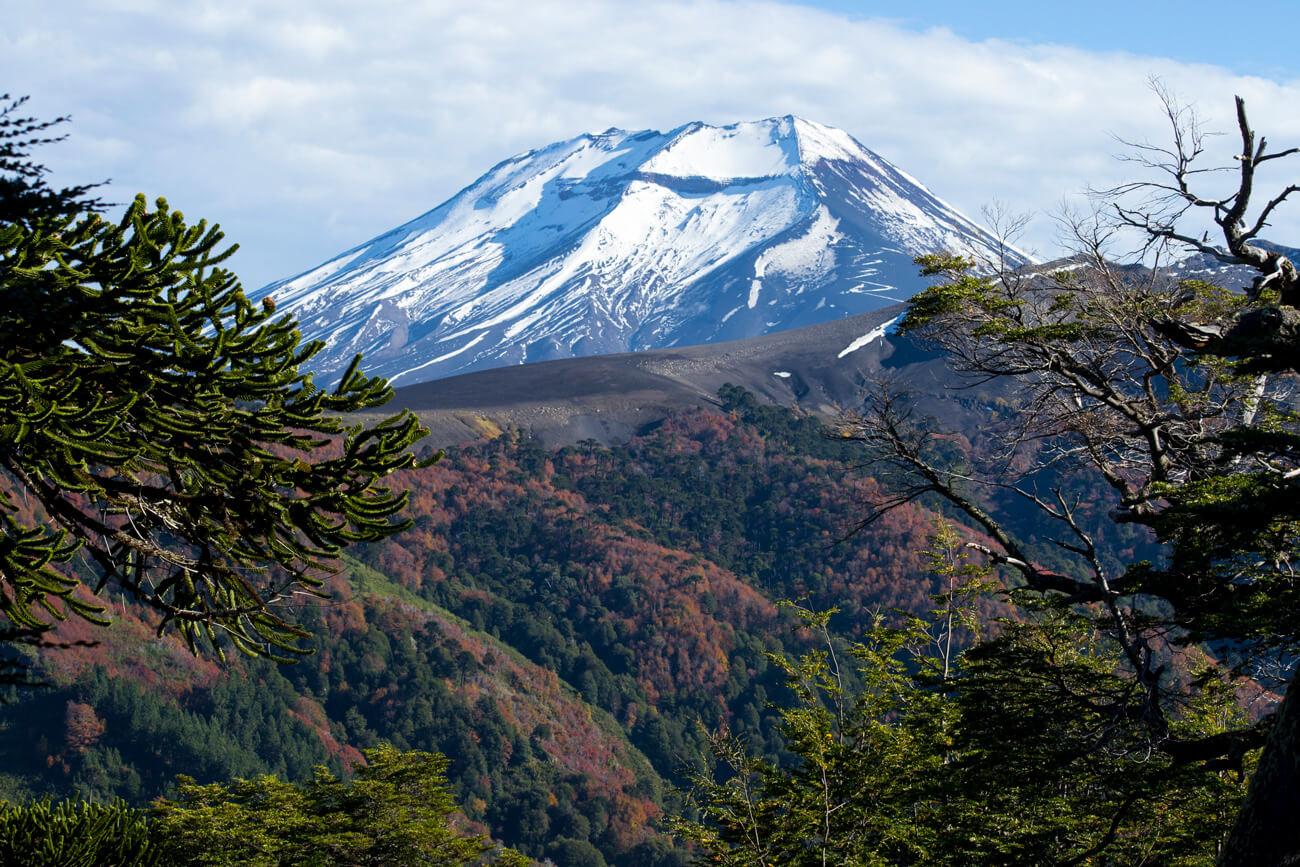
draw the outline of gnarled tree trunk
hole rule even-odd
[[[1300,865],[1300,682],[1300,678],[1294,676],[1266,742],[1235,825],[1218,860],[1219,867],[1279,867],[1283,865]]]

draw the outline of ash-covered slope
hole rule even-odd
[[[718,390],[727,383],[744,388],[766,402],[790,406],[824,417],[857,407],[874,381],[885,379],[913,395],[922,410],[946,430],[973,432],[989,417],[989,399],[1013,383],[988,383],[976,388],[949,369],[943,358],[892,328],[907,308],[899,304],[822,323],[739,340],[488,369],[398,388],[390,409],[413,409],[430,429],[432,443],[451,444],[492,436],[507,428],[516,428],[550,444],[570,444],[589,437],[607,442],[621,441],[682,409],[718,404]],[[1256,272],[1243,266],[1225,265],[1207,256],[1187,256],[1169,265],[1157,280],[1202,280],[1237,291],[1248,285]],[[1028,276],[1089,267],[1087,258],[1075,256],[1025,268]],[[1127,266],[1134,279],[1153,279],[1147,268]],[[1300,257],[1300,250],[1277,248]]]
[[[313,364],[326,382],[337,376],[357,351],[365,354],[367,370],[406,385],[468,371],[542,360],[689,345],[751,337],[873,310],[907,297],[921,286],[912,259],[939,250],[1022,259],[915,181],[841,131],[789,116],[722,127],[693,123],[669,132],[611,130],[562,142],[505,161],[437,209],[297,277],[261,290],[300,318],[305,335],[329,344]]]
[[[727,384],[743,387],[766,402],[797,407],[825,418],[858,405],[869,382],[883,376],[903,381],[920,396],[944,394],[952,378],[941,360],[891,331],[904,308],[897,305],[831,322],[752,338],[704,345],[572,359],[484,370],[400,388],[386,412],[399,408],[414,410],[431,432],[430,442],[447,445],[493,436],[512,427],[551,445],[570,444],[588,438],[617,443],[683,409],[719,404],[718,389]]]

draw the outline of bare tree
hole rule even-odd
[[[1167,147],[1121,139],[1130,152],[1125,158],[1153,176],[1096,192],[1109,203],[1118,224],[1139,230],[1147,246],[1168,242],[1211,256],[1222,263],[1247,266],[1258,272],[1247,293],[1253,305],[1232,323],[1199,323],[1173,317],[1163,325],[1189,347],[1228,356],[1251,356],[1259,369],[1294,370],[1294,348],[1300,336],[1300,272],[1287,254],[1261,244],[1260,236],[1279,207],[1300,191],[1300,184],[1290,183],[1260,203],[1255,188],[1257,172],[1263,165],[1300,154],[1300,146],[1269,152],[1267,138],[1257,135],[1249,121],[1244,98],[1235,96],[1235,111],[1241,150],[1232,158],[1236,165],[1204,165],[1207,135],[1193,107],[1181,103],[1159,80],[1151,81],[1170,126],[1171,142]],[[1235,189],[1223,194],[1209,194],[1201,188],[1209,176],[1235,175]],[[1196,214],[1209,219],[1216,228],[1217,238],[1206,232],[1199,238],[1185,226]]]
[[[930,423],[918,418],[906,396],[882,385],[859,413],[842,418],[839,434],[867,445],[880,476],[895,492],[866,516],[865,525],[890,509],[921,497],[938,497],[965,514],[987,539],[969,543],[1031,590],[1091,609],[1126,662],[1134,689],[1111,699],[1116,716],[1143,721],[1150,748],[1177,763],[1241,769],[1246,752],[1265,746],[1237,827],[1221,854],[1224,865],[1300,862],[1300,688],[1291,683],[1281,707],[1258,723],[1189,742],[1178,738],[1171,720],[1190,688],[1172,672],[1180,644],[1227,639],[1235,652],[1218,654],[1225,675],[1260,675],[1293,656],[1299,636],[1290,594],[1300,532],[1299,489],[1264,549],[1256,532],[1228,570],[1223,545],[1206,555],[1196,522],[1177,523],[1179,492],[1208,490],[1225,477],[1260,479],[1267,490],[1300,486],[1300,433],[1289,388],[1300,356],[1300,277],[1288,256],[1258,239],[1273,214],[1300,186],[1288,185],[1261,206],[1251,205],[1258,166],[1300,152],[1296,147],[1271,153],[1249,125],[1243,100],[1236,101],[1241,144],[1234,193],[1211,198],[1194,187],[1212,170],[1199,166],[1205,137],[1194,114],[1157,87],[1173,134],[1170,148],[1133,143],[1134,162],[1158,176],[1103,191],[1101,211],[1063,220],[1077,256],[1062,268],[1013,270],[943,255],[922,261],[927,271],[945,281],[913,299],[903,329],[942,350],[970,387],[994,389],[1010,409],[1001,425],[986,424],[981,447],[955,464]],[[1140,231],[1147,253],[1178,245],[1257,272],[1245,294],[1173,278],[1161,268],[1118,267],[1109,255],[1120,232]],[[1161,562],[1119,568],[1096,538],[1108,523],[1146,529]],[[996,504],[1015,499],[1051,530],[1040,541],[1018,537]],[[1192,214],[1203,210],[1217,228],[1222,245],[1183,229]],[[1230,537],[1239,544],[1254,529]]]
[[[954,467],[930,421],[917,416],[906,394],[880,383],[861,411],[840,418],[838,435],[865,444],[878,477],[893,492],[864,517],[863,527],[895,507],[923,497],[938,497],[960,510],[989,540],[968,544],[1015,573],[1025,587],[1075,603],[1095,606],[1140,686],[1133,705],[1115,708],[1116,715],[1139,715],[1148,725],[1151,746],[1181,760],[1239,758],[1245,744],[1260,744],[1262,729],[1248,729],[1222,741],[1219,755],[1205,743],[1183,744],[1170,737],[1166,710],[1174,699],[1168,666],[1171,635],[1182,627],[1176,616],[1153,617],[1131,575],[1117,574],[1094,537],[1099,519],[1137,525],[1150,525],[1161,512],[1163,488],[1211,472],[1224,458],[1215,436],[1236,425],[1255,393],[1252,383],[1228,372],[1182,365],[1182,350],[1152,324],[1185,302],[1177,288],[1154,272],[1139,276],[1113,265],[1104,253],[1110,233],[1095,222],[1076,222],[1072,227],[1083,253],[1069,270],[1006,272],[994,278],[973,275],[956,262],[936,262],[950,277],[960,309],[939,315],[925,308],[931,298],[919,297],[909,315],[909,330],[941,349],[972,389],[1006,380],[1015,386],[998,394],[1010,407],[1003,423],[986,425],[981,445]],[[1011,497],[1056,531],[1043,540],[1053,553],[1018,536],[993,503]],[[1112,493],[1109,510],[1082,498],[1098,486],[1069,484],[1079,474],[1090,474]]]
[[[1248,265],[1257,272],[1247,293],[1248,304],[1230,320],[1222,323],[1168,320],[1160,324],[1168,334],[1200,352],[1235,358],[1241,371],[1296,373],[1300,359],[1300,272],[1287,254],[1259,245],[1260,236],[1279,207],[1300,190],[1295,182],[1261,198],[1255,191],[1256,173],[1263,164],[1300,154],[1300,146],[1269,152],[1267,139],[1253,130],[1243,97],[1234,98],[1240,148],[1235,157],[1236,189],[1216,199],[1197,191],[1198,175],[1211,171],[1196,165],[1203,152],[1203,136],[1195,113],[1157,83],[1156,90],[1170,123],[1173,141],[1171,148],[1136,147],[1138,163],[1164,176],[1159,181],[1142,180],[1111,191],[1118,200],[1134,194],[1145,198],[1146,206],[1114,203],[1114,212],[1123,224],[1141,229],[1152,242],[1165,238],[1229,263]],[[1294,819],[1300,812],[1300,686],[1293,677],[1262,753],[1246,801],[1220,858],[1221,865],[1300,864],[1300,829]],[[1252,509],[1256,521],[1294,524],[1300,481],[1295,440],[1248,454],[1259,466],[1253,467],[1286,505]],[[1180,220],[1194,210],[1211,217],[1223,244],[1210,244],[1208,232],[1201,242],[1179,230]],[[1270,566],[1275,574],[1292,576],[1297,552],[1293,529]],[[1253,401],[1242,419],[1249,424],[1259,416]],[[1263,376],[1256,380],[1256,393],[1263,392]]]

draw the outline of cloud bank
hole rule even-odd
[[[217,219],[242,248],[233,264],[251,287],[298,272],[435,206],[500,160],[533,147],[607,127],[667,129],[694,120],[722,123],[793,113],[843,128],[971,215],[995,200],[1017,211],[1049,211],[1084,189],[1129,179],[1135,169],[1112,158],[1120,149],[1113,136],[1164,142],[1166,130],[1146,80],[1154,74],[1199,108],[1210,129],[1232,130],[1231,95],[1245,95],[1257,126],[1279,145],[1300,143],[1300,83],[1237,75],[1215,65],[1048,45],[966,40],[944,30],[912,31],[890,23],[773,2],[631,2],[487,0],[476,2],[269,0],[176,3],[159,0],[69,0],[11,8],[0,41],[0,89],[33,94],[31,108],[43,115],[73,114],[72,139],[41,154],[62,181],[111,177],[110,198],[163,194],[189,214]],[[1300,208],[1275,218],[1272,238],[1300,245]],[[1040,219],[1027,241],[1042,253],[1053,253],[1052,223]]]

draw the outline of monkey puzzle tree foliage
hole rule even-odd
[[[121,801],[103,803],[46,800],[24,805],[0,803],[0,862],[38,867],[58,865],[131,865],[135,867],[151,867],[168,863],[159,843],[150,836],[146,815]]]
[[[96,184],[58,189],[51,188],[45,179],[47,169],[30,158],[32,148],[63,140],[64,136],[54,134],[50,131],[68,121],[67,116],[46,120],[18,113],[28,98],[1,94],[0,99],[0,225],[74,213],[99,206],[99,200],[89,196]],[[50,644],[39,629],[17,627],[5,623],[0,629],[0,642],[12,650]],[[31,682],[25,654],[21,652],[0,653],[0,684],[19,684]]]
[[[252,303],[223,264],[233,252],[216,226],[188,222],[159,198],[152,208],[138,196],[116,223],[95,214],[74,215],[85,189],[52,193],[23,152],[42,125],[23,120],[0,133],[8,138],[0,226],[0,614],[14,629],[38,633],[69,614],[105,623],[103,610],[84,589],[100,590],[109,582],[156,613],[158,631],[174,627],[194,651],[227,647],[282,658],[300,651],[303,632],[290,621],[283,604],[299,595],[320,595],[320,576],[345,545],[387,537],[407,525],[399,516],[407,496],[382,485],[385,475],[417,463],[409,447],[425,433],[413,415],[405,412],[366,428],[344,422],[337,414],[383,405],[393,393],[384,380],[363,376],[354,363],[333,391],[323,390],[301,368],[323,345],[302,342],[292,317],[275,315],[273,302]]]
[[[48,169],[30,158],[32,148],[61,141],[65,136],[55,135],[50,131],[69,121],[66,116],[45,120],[18,113],[29,97],[12,98],[9,94],[0,94],[0,224],[27,222],[40,217],[65,216],[96,209],[104,204],[90,194],[99,184],[82,185],[57,189],[51,188],[45,178]]]

